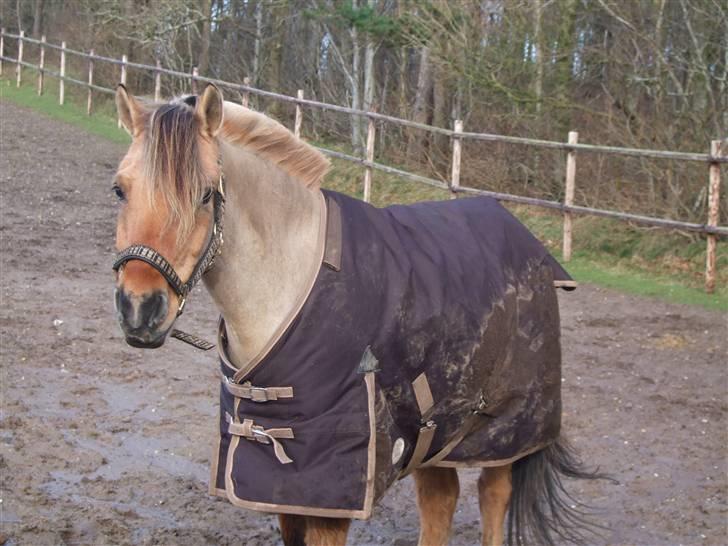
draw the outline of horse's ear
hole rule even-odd
[[[131,136],[136,136],[141,128],[139,123],[140,119],[140,108],[133,96],[129,94],[126,88],[123,84],[118,84],[116,92],[115,100],[119,119],[124,127]]]
[[[223,116],[223,97],[221,92],[218,87],[213,84],[208,84],[197,102],[197,106],[195,112],[201,123],[202,131],[210,137],[216,136],[222,126]]]

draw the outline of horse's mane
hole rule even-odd
[[[143,104],[142,111],[148,131],[144,141],[143,149],[146,178],[150,180],[149,195],[152,200],[157,191],[162,195],[174,217],[180,220],[179,238],[183,239],[191,232],[196,207],[210,182],[200,157],[201,150],[198,141],[199,123],[194,113],[197,96],[183,96],[168,103],[160,104]],[[261,114],[231,102],[225,102],[220,138],[234,145],[245,149],[277,165],[292,177],[308,188],[316,190],[329,167],[329,160],[314,148],[297,137],[281,124]]]
[[[223,125],[221,133],[221,138],[231,143],[245,148],[278,165],[290,175],[300,181],[308,188],[319,189],[321,180],[329,168],[329,161],[323,154],[299,138],[278,122],[264,115],[234,103],[226,101],[224,105]]]

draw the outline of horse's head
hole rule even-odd
[[[119,118],[132,137],[132,142],[117,171],[113,188],[120,201],[115,244],[120,252],[113,268],[117,271],[115,302],[118,320],[129,344],[136,347],[153,348],[161,346],[183,306],[187,292],[209,264],[204,263],[216,250],[218,234],[215,224],[216,213],[221,214],[222,196],[218,188],[221,177],[217,136],[222,124],[223,102],[221,92],[210,84],[200,97],[190,96],[163,105],[146,105],[132,97],[122,85],[117,88],[116,99]]]

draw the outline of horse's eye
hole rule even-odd
[[[125,199],[125,195],[123,190],[119,185],[115,184],[112,188],[112,190],[116,196],[120,201],[124,201]]]
[[[211,199],[213,195],[213,189],[209,188],[208,188],[203,196],[202,201],[203,205],[208,203]]]

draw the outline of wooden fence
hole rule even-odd
[[[154,99],[160,100],[162,75],[188,80],[191,91],[196,92],[199,82],[210,83],[240,92],[243,106],[248,106],[250,94],[295,105],[294,133],[300,136],[304,108],[314,108],[364,117],[368,120],[365,158],[319,147],[328,156],[360,164],[364,167],[363,196],[365,201],[370,201],[373,169],[450,191],[453,199],[459,194],[484,195],[503,201],[559,210],[563,215],[563,260],[570,261],[572,245],[572,214],[599,216],[667,229],[675,229],[705,234],[707,239],[705,281],[705,289],[709,294],[715,290],[717,236],[728,236],[728,226],[719,226],[720,165],[728,162],[728,141],[713,140],[708,154],[605,146],[578,143],[578,132],[570,131],[566,142],[551,141],[484,133],[464,132],[462,120],[455,120],[453,129],[431,126],[377,113],[305,99],[302,89],[294,97],[251,87],[248,77],[240,84],[200,76],[196,67],[189,73],[166,69],[157,61],[155,66],[130,62],[125,55],[118,59],[106,57],[71,49],[63,42],[59,45],[48,43],[44,36],[39,40],[26,37],[22,31],[18,34],[8,33],[3,28],[0,34],[0,76],[5,61],[15,64],[17,87],[22,83],[23,67],[37,71],[37,91],[39,95],[44,92],[44,76],[56,77],[59,82],[59,103],[63,106],[65,98],[64,83],[68,82],[88,88],[87,114],[93,113],[93,92],[114,94],[115,90],[94,84],[94,62],[109,63],[119,66],[119,82],[126,83],[128,67],[151,72],[155,83]],[[577,152],[697,162],[707,163],[708,205],[706,224],[700,224],[581,206],[573,204],[576,182]],[[499,142],[567,151],[564,201],[561,202],[489,191],[460,185],[461,144],[465,140]],[[447,136],[452,140],[451,178],[445,182],[374,162],[377,121]],[[66,55],[72,55],[88,60],[88,81],[77,80],[66,75]],[[39,45],[39,57],[38,66],[24,59],[24,42]],[[59,73],[46,69],[46,49],[59,51]],[[6,40],[17,40],[17,58],[6,57],[4,49]]]

